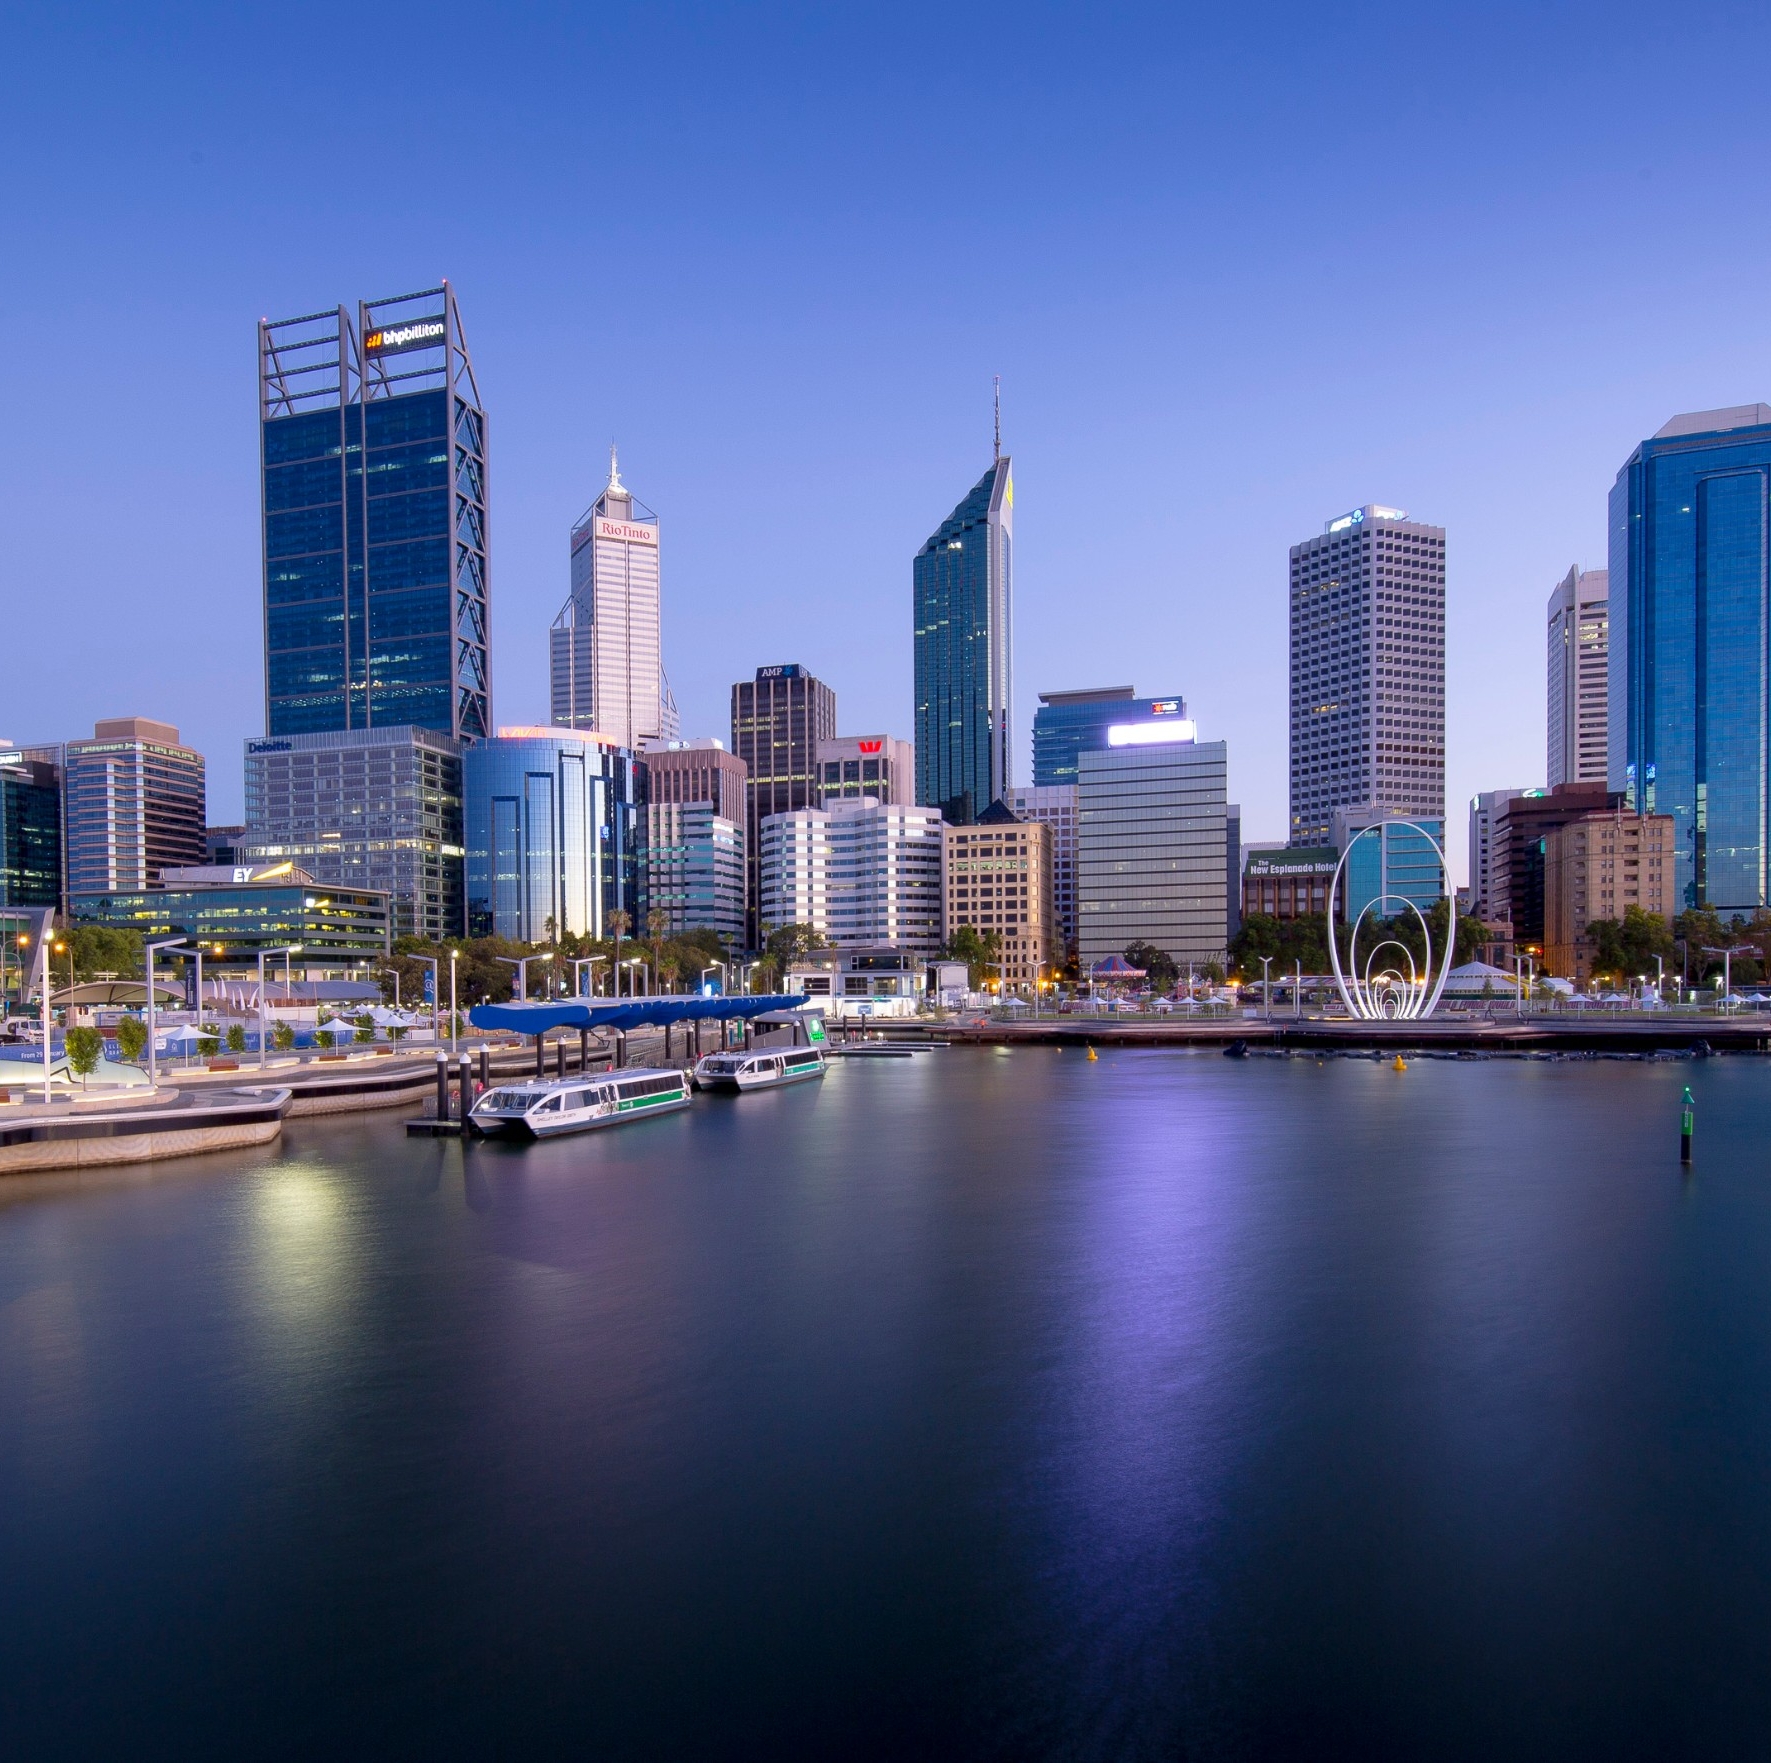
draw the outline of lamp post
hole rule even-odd
[[[1259,957],[1263,967],[1263,1012],[1265,1020],[1271,1021],[1270,976],[1270,966],[1274,957],[1269,955]]]
[[[147,1015],[150,1094],[157,1085],[155,958],[157,952],[178,947],[183,941],[182,936],[146,943],[144,950],[147,986]]]
[[[715,963],[701,969],[699,978],[703,983],[708,973],[721,971],[721,964]]]
[[[395,996],[394,1007],[397,1012],[401,1010],[401,976],[397,969],[389,967],[384,967],[376,970],[377,972],[391,975],[395,981]]]
[[[457,969],[459,950],[452,947],[450,951],[450,1013],[451,1033],[450,1042],[452,1055],[456,1052],[458,1039],[457,988]]]
[[[282,949],[259,951],[257,956],[259,1037],[258,1069],[265,1069],[267,1050],[266,959],[280,954],[286,958],[299,951],[299,946],[290,946]]]
[[[43,1071],[44,1101],[46,1105],[51,1102],[52,1040],[52,1025],[50,954],[52,936],[46,924],[39,944],[41,973],[40,1002],[43,1039]]]
[[[553,961],[552,953],[519,958],[495,957],[500,963],[514,966],[518,969],[516,985],[518,1001],[527,1001],[527,987],[526,970],[531,961],[541,964]]]
[[[595,995],[595,976],[593,971],[591,977],[591,992],[587,994],[584,989],[583,970],[587,967],[594,969],[595,965],[606,962],[609,957],[599,956],[575,958],[571,962],[574,972],[574,994],[580,997]]]
[[[1732,996],[1731,973],[1731,955],[1738,950],[1755,955],[1762,954],[1758,946],[1739,943],[1728,947],[1715,947],[1703,946],[1702,952],[1721,954],[1724,958],[1724,992],[1722,1007],[1725,1014],[1731,1007],[1730,1002]]]

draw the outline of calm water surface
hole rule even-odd
[[[0,1748],[7,1757],[1141,1758],[1146,1757],[1749,1757],[1771,1747],[1771,1064],[1379,1064],[963,1049],[835,1070],[821,1086],[698,1103],[691,1114],[529,1149],[406,1141],[398,1122],[296,1123],[278,1149],[160,1166],[150,1174],[0,1188]],[[1699,1101],[1697,1170],[1677,1170],[1677,1097],[1689,1080]]]

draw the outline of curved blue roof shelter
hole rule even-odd
[[[560,1029],[621,1032],[640,1027],[664,1027],[686,1022],[753,1018],[774,1011],[795,1009],[808,1002],[805,994],[792,995],[655,997],[616,1002],[574,999],[483,1004],[472,1008],[467,1016],[474,1027],[538,1036]]]

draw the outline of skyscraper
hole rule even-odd
[[[913,564],[915,733],[918,803],[939,807],[948,821],[967,823],[1002,795],[1012,781],[1012,543],[1014,494],[1010,458],[999,453],[988,471],[918,552]]]
[[[447,283],[420,293],[359,304],[354,322],[346,308],[259,324],[267,735],[411,725],[471,739],[490,733],[486,423],[453,292]]]
[[[1583,571],[1574,566],[1552,592],[1548,604],[1547,639],[1548,731],[1548,785],[1606,781],[1608,760],[1608,572],[1603,570]]]
[[[67,896],[127,889],[147,889],[158,885],[161,869],[202,864],[205,852],[206,768],[203,756],[182,745],[177,727],[145,718],[129,717],[97,721],[92,739],[67,742],[59,754],[63,794],[62,837]],[[55,749],[33,748],[26,757],[53,759]]]
[[[638,751],[643,740],[674,738],[678,731],[676,713],[662,672],[660,537],[658,517],[621,483],[616,450],[611,446],[609,484],[571,530],[571,593],[550,629],[550,684],[552,724],[557,727],[598,730],[629,751]]]
[[[761,821],[769,816],[816,805],[816,764],[818,744],[835,737],[836,697],[834,690],[794,663],[758,667],[753,681],[735,683],[732,692],[732,751],[748,766],[746,827],[748,942],[752,948],[760,946],[761,904]]]
[[[1290,843],[1302,846],[1327,844],[1334,810],[1356,808],[1442,821],[1444,813],[1444,529],[1415,522],[1399,509],[1367,505],[1326,523],[1324,534],[1290,548]]]
[[[1042,693],[1033,721],[1033,766],[1035,787],[1076,784],[1078,776],[1078,755],[1084,750],[1101,750],[1109,745],[1108,731],[1116,724],[1139,723],[1164,717],[1186,718],[1186,704],[1179,695],[1139,700],[1132,686]]]
[[[1771,480],[1771,407],[1761,403],[1676,416],[1634,451],[1615,479],[1609,507],[1609,785],[1636,814],[1671,814],[1675,830],[1675,912],[1693,906],[1750,912],[1767,903],[1768,821],[1771,817],[1771,672],[1769,668],[1767,483]]]

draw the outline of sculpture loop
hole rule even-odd
[[[1454,911],[1436,979],[1433,974],[1434,952],[1431,930],[1416,903],[1404,895],[1382,892],[1366,903],[1352,925],[1349,941],[1350,974],[1343,971],[1334,930],[1341,880],[1352,851],[1360,839],[1387,827],[1414,830],[1426,841],[1438,864],[1445,896],[1450,896],[1449,875],[1439,843],[1416,822],[1391,821],[1362,829],[1349,840],[1334,871],[1327,902],[1328,949],[1335,982],[1348,1013],[1359,1020],[1419,1021],[1431,1016],[1438,1005],[1450,970],[1456,937]],[[1365,919],[1377,909],[1378,919],[1389,919],[1391,903],[1408,910],[1419,922],[1425,946],[1425,962],[1418,970],[1412,952],[1395,937],[1384,937],[1368,951],[1362,970],[1358,956],[1358,936]],[[1373,974],[1376,957],[1383,949],[1399,949],[1407,964],[1406,976],[1394,963]]]

